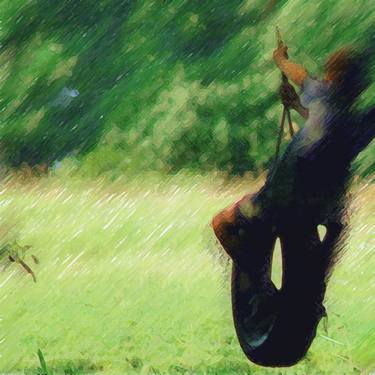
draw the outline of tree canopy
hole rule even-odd
[[[113,169],[125,174],[127,170],[156,170],[171,172],[186,168],[201,170],[227,170],[234,174],[261,170],[268,167],[273,156],[281,109],[277,91],[281,76],[270,58],[275,47],[275,25],[279,26],[288,45],[290,57],[306,66],[311,74],[319,75],[326,56],[336,48],[349,43],[370,43],[375,19],[375,9],[365,0],[312,2],[305,0],[282,1],[242,0],[219,1],[177,0],[81,0],[54,1],[50,0],[2,0],[0,19],[0,99],[1,119],[0,132],[3,160],[7,165],[18,167],[24,163],[31,165],[45,163],[49,165],[72,155],[82,161],[82,166],[96,175]],[[356,162],[363,174],[375,170],[372,145]],[[371,87],[363,98],[363,106],[370,105],[375,89]],[[300,122],[296,114],[293,120]]]

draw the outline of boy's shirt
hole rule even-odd
[[[303,87],[303,91],[301,97],[301,104],[309,110],[309,117],[307,120],[305,125],[300,134],[300,138],[304,138],[301,143],[306,143],[306,147],[311,147],[313,143],[320,139],[324,133],[325,127],[329,125],[330,109],[329,105],[330,87],[327,82],[315,80],[308,77],[304,82]]]
[[[254,197],[254,203],[260,205],[260,210],[267,216],[285,221],[288,217],[293,220],[312,220],[318,223],[340,220],[345,209],[346,201],[345,195],[350,177],[350,166],[354,158],[375,138],[375,107],[369,111],[361,113],[354,111],[343,97],[338,97],[328,82],[317,80],[307,77],[303,85],[301,102],[309,111],[309,116],[303,129],[294,136],[281,158],[276,161],[267,178],[265,185]]]
[[[283,155],[275,164],[268,177],[263,190],[260,194],[264,199],[265,205],[292,211],[305,211],[310,208],[315,208],[314,212],[319,211],[330,201],[335,201],[335,197],[340,195],[341,191],[345,188],[345,181],[349,171],[345,170],[342,176],[337,176],[335,182],[327,175],[330,171],[335,153],[340,152],[332,141],[336,132],[331,130],[336,128],[334,119],[339,109],[331,105],[330,99],[331,93],[330,85],[326,82],[313,79],[308,77],[303,84],[301,104],[309,110],[309,116],[303,128],[292,139]],[[340,108],[342,113],[347,112],[347,108]]]

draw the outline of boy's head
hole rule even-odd
[[[340,99],[352,101],[356,99],[369,85],[367,75],[366,65],[361,55],[352,48],[348,47],[340,49],[329,56],[324,66],[325,70],[325,79],[330,82],[336,94],[342,98]]]

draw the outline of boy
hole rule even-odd
[[[253,196],[247,195],[214,217],[212,224],[215,234],[234,263],[233,288],[233,305],[236,329],[243,349],[250,359],[260,364],[273,365],[291,365],[304,355],[313,339],[318,322],[325,312],[322,304],[330,269],[334,262],[344,226],[345,193],[349,182],[351,161],[371,142],[375,134],[375,109],[360,115],[353,108],[357,98],[368,86],[365,69],[359,54],[348,48],[342,49],[330,56],[325,65],[325,79],[321,81],[311,79],[304,67],[289,60],[286,55],[287,47],[281,46],[273,52],[274,62],[289,79],[302,88],[302,98],[291,106],[307,119],[305,127],[295,135],[281,158],[277,160],[260,191]],[[283,268],[282,288],[278,292],[271,280],[271,264],[273,248],[278,236],[282,245]],[[326,225],[327,232],[323,241],[319,240],[317,225]],[[282,345],[286,334],[289,338],[288,345]]]

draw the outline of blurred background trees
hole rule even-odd
[[[63,160],[74,158],[85,173],[95,176],[108,172],[118,174],[149,170],[175,172],[185,168],[200,171],[221,170],[240,175],[248,171],[256,173],[268,167],[273,157],[281,108],[277,93],[280,76],[271,59],[272,51],[276,45],[274,27],[279,26],[288,45],[291,58],[305,65],[311,74],[319,76],[322,63],[331,51],[347,43],[370,43],[375,17],[375,7],[363,0],[313,2],[305,0],[282,1],[244,0],[221,1],[175,0],[64,0],[2,0],[0,19],[0,131],[2,162],[12,168],[41,165],[49,167]],[[375,172],[373,145],[356,160],[355,166],[362,175]],[[363,97],[363,107],[370,105],[375,90],[373,86]],[[302,124],[295,114],[293,120]]]

